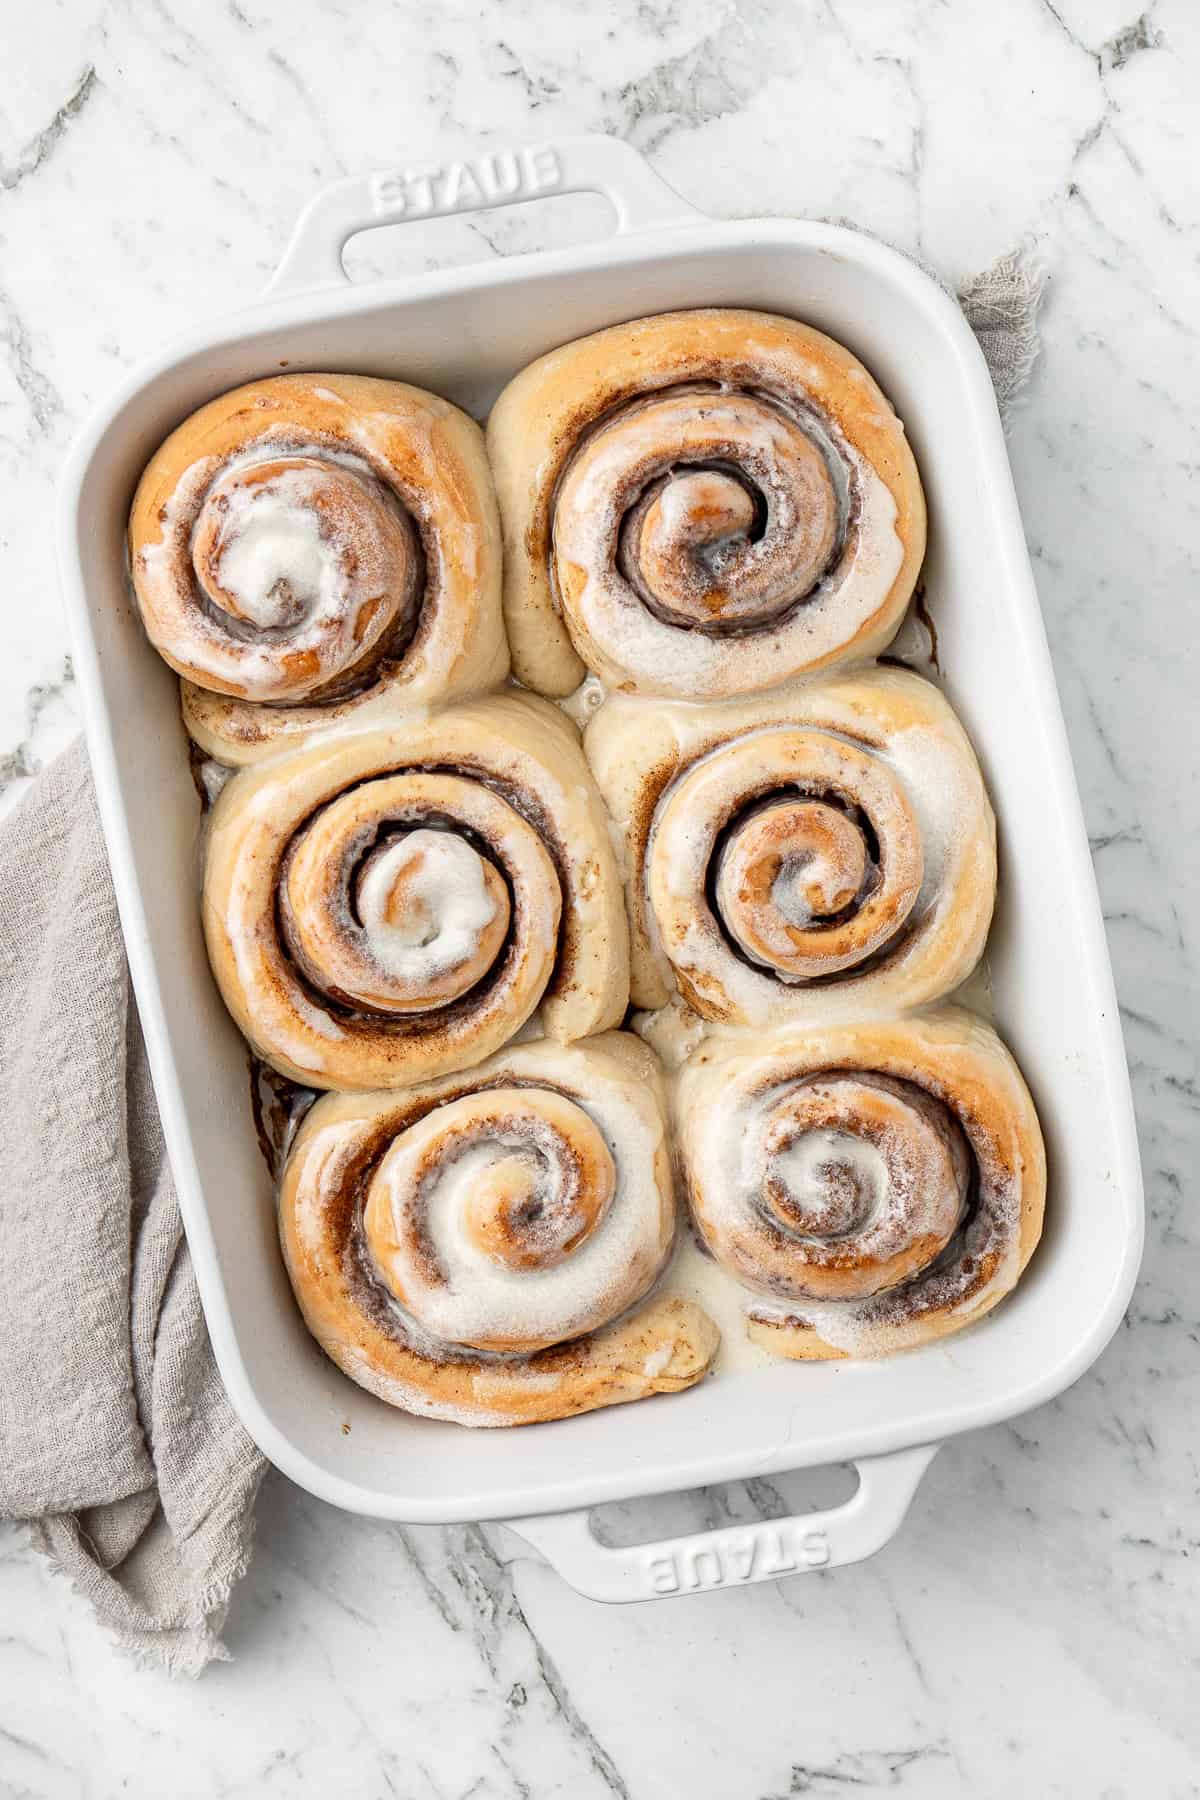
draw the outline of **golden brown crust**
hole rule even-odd
[[[717,1349],[717,1331],[697,1306],[674,1298],[644,1297],[667,1252],[675,1221],[658,1069],[646,1046],[617,1034],[604,1034],[568,1051],[542,1042],[509,1049],[468,1075],[442,1079],[399,1094],[327,1095],[308,1114],[288,1158],[280,1190],[280,1231],[285,1260],[306,1324],[328,1354],[354,1381],[404,1410],[473,1425],[513,1425],[549,1420],[686,1387],[703,1377]],[[455,1111],[465,1098],[516,1085],[535,1107],[543,1090],[602,1119],[617,1161],[617,1185],[634,1183],[638,1191],[618,1193],[613,1206],[641,1209],[654,1254],[634,1273],[618,1265],[608,1304],[621,1313],[583,1335],[522,1356],[485,1356],[439,1344],[414,1328],[389,1300],[385,1269],[363,1255],[362,1216],[365,1197],[383,1162],[415,1130],[436,1131],[442,1110]],[[615,1214],[594,1226],[596,1235],[615,1225]],[[597,1295],[590,1286],[583,1300],[593,1305]],[[537,1268],[527,1275],[538,1294]]]
[[[982,952],[992,912],[996,879],[995,822],[968,737],[939,689],[905,669],[877,667],[799,684],[756,699],[701,706],[613,697],[597,712],[585,732],[584,748],[607,806],[625,842],[633,1004],[650,1009],[665,1005],[675,987],[704,1018],[728,1024],[817,1020],[887,1005],[924,1005],[962,983]],[[719,864],[730,847],[730,820],[764,815],[740,810],[778,798],[805,814],[828,790],[839,806],[870,817],[878,868],[854,905],[797,931],[814,942],[819,980],[797,980],[785,954],[755,962],[735,950],[739,919],[720,920]],[[793,833],[801,850],[811,849],[806,828]],[[870,784],[855,779],[860,765],[874,773]]]
[[[1017,1282],[1041,1234],[1046,1165],[1038,1121],[1020,1074],[995,1034],[965,1012],[907,1013],[959,985],[982,953],[995,893],[995,824],[971,745],[942,694],[906,670],[861,665],[891,641],[925,552],[925,500],[902,426],[868,372],[842,346],[792,319],[713,308],[634,321],[552,351],[509,383],[483,436],[457,408],[403,384],[335,374],[274,377],[221,397],[183,423],[146,467],[129,521],[133,580],[155,645],[181,674],[186,727],[202,750],[242,769],[215,804],[207,846],[203,917],[213,967],[231,1013],[258,1053],[292,1080],[327,1089],[294,1140],[279,1186],[284,1259],[310,1331],[352,1380],[408,1411],[482,1426],[538,1422],[692,1385],[713,1363],[718,1333],[697,1305],[653,1291],[675,1225],[662,1078],[656,1059],[619,1025],[631,994],[639,1007],[690,1006],[705,1019],[675,1080],[676,1142],[700,1231],[752,1298],[748,1336],[777,1355],[802,1360],[885,1354],[937,1339],[982,1316]],[[348,603],[292,644],[286,632],[304,609],[288,580],[267,588],[230,551],[242,510],[296,491]],[[633,1181],[648,1225],[599,1283],[553,1307],[546,1286],[593,1254]],[[748,1223],[723,1220],[743,1178],[731,1156],[772,1106],[771,1175]],[[590,667],[614,690],[585,735],[542,699],[498,687],[508,670],[506,623],[517,679],[546,695],[567,695]],[[245,669],[179,634],[196,580],[231,630]],[[874,1181],[922,1199],[862,1248]],[[453,955],[421,961],[446,901],[458,922]],[[807,1139],[847,1133],[850,1118],[866,1152],[807,1156]],[[598,1118],[606,1094],[654,1141]],[[474,1277],[480,1262],[497,1272],[489,1313]],[[541,1297],[506,1312],[509,1281]],[[448,1269],[464,1248],[462,1292]]]
[[[589,666],[618,689],[704,698],[758,689],[851,656],[865,657],[883,648],[898,627],[924,556],[925,509],[919,476],[902,427],[869,372],[843,346],[793,319],[732,309],[699,309],[636,320],[563,346],[524,369],[504,390],[488,422],[488,445],[503,522],[505,615],[515,671],[525,685],[558,697],[573,690]],[[597,434],[612,433],[614,502],[620,514],[663,477],[654,462],[655,407],[662,404],[661,439],[688,484],[688,469],[744,466],[736,480],[721,474],[722,494],[692,494],[665,535],[650,518],[632,520],[648,551],[642,570],[651,582],[655,560],[667,552],[676,572],[662,594],[665,608],[678,611],[672,597],[711,564],[715,515],[732,533],[713,567],[731,568],[757,592],[772,559],[822,557],[791,528],[775,536],[772,521],[756,548],[742,543],[732,513],[738,485],[763,494],[779,479],[797,487],[790,513],[802,524],[819,503],[790,462],[815,427],[832,440],[851,484],[849,539],[869,525],[875,535],[870,593],[843,594],[827,623],[822,602],[794,610],[809,578],[796,575],[787,618],[771,603],[756,635],[720,639],[701,656],[693,631],[651,632],[661,651],[640,662],[629,633],[637,621],[624,587],[613,616],[623,629],[601,624],[582,594],[589,581],[574,550],[577,500],[583,530],[591,530],[609,471],[587,472],[586,492],[568,492],[574,457],[596,455]],[[707,610],[738,615],[738,595],[713,573]],[[637,551],[618,546],[616,524],[592,572]],[[571,531],[555,550],[556,512],[561,500],[571,509]],[[872,514],[866,489],[874,481],[879,498]]]
[[[339,722],[357,719],[381,702],[422,705],[483,691],[504,679],[508,661],[501,616],[499,524],[482,435],[472,420],[442,399],[399,382],[324,373],[273,377],[223,394],[183,422],[155,453],[140,480],[130,517],[130,557],[134,586],[151,640],[183,678],[184,723],[202,749],[235,767]],[[267,468],[275,457],[319,526],[322,543],[339,551],[340,599],[336,607],[317,607],[321,622],[280,630],[274,611],[265,634],[248,618],[233,619],[200,594],[192,555],[219,603],[220,585],[213,562],[237,503],[246,505],[247,476],[262,486],[256,458]],[[411,586],[408,598],[389,590],[388,569],[394,587]],[[404,534],[414,547],[405,568]]]
[[[1034,1105],[1014,1059],[993,1031],[963,1009],[947,1008],[908,1017],[838,1024],[802,1033],[780,1031],[750,1042],[744,1033],[715,1034],[677,1079],[677,1124],[693,1215],[717,1255],[729,1242],[730,1220],[764,1204],[757,1190],[740,1196],[719,1169],[721,1134],[743,1141],[808,1082],[863,1077],[913,1087],[948,1113],[970,1147],[971,1170],[966,1211],[945,1252],[935,1242],[925,1246],[925,1268],[861,1298],[822,1302],[795,1298],[766,1266],[754,1274],[744,1260],[740,1276],[752,1282],[750,1338],[779,1355],[800,1360],[882,1355],[936,1340],[980,1319],[1012,1290],[1027,1265],[1041,1235],[1046,1189],[1045,1149]],[[930,1197],[917,1189],[889,1195],[898,1242]],[[794,1240],[794,1277],[804,1283],[804,1236]]]
[[[209,957],[227,1005],[254,1048],[278,1071],[310,1086],[363,1089],[399,1085],[476,1063],[509,1039],[539,1005],[547,1034],[564,1042],[619,1023],[628,999],[628,935],[607,822],[571,725],[557,709],[532,697],[511,693],[453,707],[379,732],[337,734],[244,771],[227,784],[213,811],[207,844],[203,907]],[[319,831],[327,808],[357,807],[365,795],[372,817],[363,828],[382,837],[431,824],[483,849],[511,889],[512,921],[504,947],[483,982],[450,1004],[381,1016],[316,985],[334,961],[320,940],[332,934],[369,969],[381,940],[336,905],[346,901],[355,873],[353,832],[313,925],[279,906],[280,885],[307,832]]]

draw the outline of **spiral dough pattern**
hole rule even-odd
[[[752,701],[708,707],[659,704],[650,718],[638,701],[615,697],[600,709],[585,733],[585,751],[627,845],[635,1005],[660,1008],[676,988],[702,1018],[730,1024],[767,1024],[830,1016],[839,1009],[925,1003],[951,990],[967,976],[982,951],[992,911],[996,874],[994,820],[971,746],[938,690],[906,670],[879,668],[854,676],[829,677]]]
[[[516,672],[524,683],[546,693],[563,694],[589,669],[619,690],[705,699],[758,691],[853,654],[861,657],[884,646],[899,624],[924,553],[925,514],[920,484],[901,426],[866,370],[841,345],[796,322],[762,314],[708,310],[643,319],[570,344],[523,370],[498,401],[487,430],[506,539],[505,607]]]
[[[689,1198],[698,1230],[717,1261],[746,1287],[753,1336],[781,1355],[803,1358],[882,1354],[944,1336],[983,1315],[1014,1287],[1040,1235],[1045,1187],[1044,1150],[1033,1106],[1016,1066],[996,1035],[963,1011],[949,1009],[910,1021],[840,1026],[802,1035],[777,1034],[759,1051],[707,1045],[680,1077],[680,1132]]]
[[[466,694],[502,680],[507,664],[499,601],[499,526],[481,436],[473,422],[446,402],[403,384],[335,374],[275,378],[227,393],[184,422],[154,456],[139,484],[130,520],[130,573],[144,624],[157,650],[184,678],[184,721],[202,749],[237,765],[356,714],[385,690],[420,704]]]
[[[309,1086],[357,1089],[398,1085],[474,1064],[505,1043],[541,1007],[545,1031],[564,1042],[618,1022],[628,994],[627,940],[619,883],[603,813],[572,730],[556,709],[530,698],[509,695],[462,706],[382,732],[341,735],[243,772],[227,785],[214,808],[207,848],[204,911],[210,958],[227,1005],[252,1045],[278,1071]]]
[[[404,1409],[474,1424],[503,1424],[550,1418],[689,1385],[703,1373],[716,1349],[716,1332],[699,1309],[680,1300],[646,1300],[672,1248],[675,1220],[660,1077],[652,1055],[637,1040],[610,1032],[570,1050],[538,1043],[506,1051],[472,1072],[394,1094],[330,1095],[313,1107],[289,1155],[281,1186],[281,1235],[289,1273],[309,1327],[336,1362],[361,1384]]]

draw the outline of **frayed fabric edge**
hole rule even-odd
[[[156,1669],[174,1678],[197,1679],[212,1662],[231,1662],[235,1659],[221,1637],[235,1588],[247,1572],[252,1558],[256,1532],[255,1493],[248,1502],[240,1551],[231,1569],[204,1585],[183,1623],[155,1627],[124,1624],[106,1614],[85,1581],[66,1564],[50,1540],[42,1520],[24,1521],[27,1545],[41,1557],[56,1578],[65,1582],[73,1594],[83,1601],[116,1650],[129,1659],[140,1670]]]

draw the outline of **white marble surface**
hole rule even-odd
[[[584,8],[499,0],[362,7],[315,0],[64,0],[7,11],[0,27],[0,775],[11,794],[72,727],[73,700],[50,533],[55,474],[74,427],[118,375],[172,332],[241,301],[265,280],[298,206],[321,179],[489,133],[498,140],[597,128],[628,136],[686,196],[711,210],[844,214],[916,250],[957,280],[1032,233],[1051,267],[1043,359],[1010,441],[1092,837],[1127,1030],[1149,1190],[1146,1268],[1125,1328],[1089,1375],[1051,1408],[953,1444],[936,1460],[901,1536],[869,1565],[805,1579],[623,1611],[584,1602],[500,1532],[400,1530],[345,1517],[272,1477],[261,1501],[257,1556],[228,1622],[234,1660],[189,1686],[137,1671],[112,1653],[77,1600],[32,1560],[14,1531],[0,1538],[0,1792],[41,1796],[307,1794],[759,1800],[802,1794],[1177,1796],[1200,1794],[1197,1457],[1200,1234],[1192,1209],[1200,1092],[1197,1084],[1196,575],[1200,392],[1196,86],[1200,73],[1200,11],[1188,0],[1162,0],[1138,20],[1135,0],[689,0],[609,0]],[[438,254],[489,254],[496,226],[445,228]],[[693,1518],[770,1501],[740,1492],[692,1502]]]

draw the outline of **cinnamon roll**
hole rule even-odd
[[[918,473],[901,424],[870,374],[847,349],[810,327],[776,316],[739,310],[697,310],[641,319],[565,345],[524,369],[502,393],[488,423],[488,445],[504,527],[504,606],[515,671],[526,687],[564,697],[590,669],[617,690],[709,700],[763,689],[851,656],[866,658],[884,647],[898,627],[915,584],[925,547],[925,507]]]
[[[163,658],[184,677],[183,706],[187,730],[206,753],[240,766],[341,720],[358,719],[381,694],[417,706],[476,693],[503,680],[508,664],[500,607],[500,531],[482,436],[475,423],[448,402],[401,383],[344,374],[278,376],[241,387],[211,402],[177,428],[152,458],[136,491],[129,527],[132,583],[148,636]]]
[[[411,1412],[472,1425],[500,1426],[554,1419],[691,1385],[705,1373],[716,1351],[717,1333],[701,1309],[681,1299],[647,1298],[670,1253],[676,1223],[660,1079],[654,1058],[636,1039],[611,1032],[569,1049],[540,1042],[509,1048],[472,1071],[393,1093],[324,1096],[306,1117],[287,1159],[280,1187],[280,1230],[286,1265],[309,1331],[344,1372],[381,1399]]]
[[[588,725],[584,746],[605,801],[626,843],[634,1004],[649,1009],[664,1006],[675,987],[702,1018],[722,1023],[761,1024],[824,1018],[880,1006],[921,1004],[952,990],[970,973],[982,951],[992,914],[996,880],[995,823],[983,781],[967,736],[940,690],[904,669],[875,667],[853,675],[830,676],[748,701],[701,706],[610,698]]]
[[[607,820],[572,727],[549,702],[509,693],[413,718],[384,731],[339,733],[240,772],[223,788],[210,817],[202,905],[210,959],[228,1009],[257,1052],[278,1071],[310,1087],[368,1089],[410,1083],[475,1064],[505,1044],[539,1009],[544,1032],[563,1043],[619,1023],[629,998],[627,927]]]
[[[878,1356],[938,1339],[979,1319],[1013,1289],[1036,1247],[1042,1227],[1046,1177],[1043,1141],[1032,1101],[1014,1060],[994,1032],[960,1008],[917,1017],[776,1033],[750,1043],[734,1032],[710,1038],[678,1077],[678,1133],[692,1215],[702,1240],[721,1266],[746,1288],[751,1339],[782,1356],[800,1359]]]

